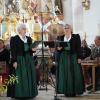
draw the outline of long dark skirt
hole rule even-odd
[[[30,55],[25,55],[27,56],[22,57],[24,56],[19,56],[17,59],[18,64],[17,69],[12,72],[12,74],[16,75],[18,78],[18,83],[15,83],[15,85],[11,86],[8,87],[8,96],[16,98],[31,98],[35,97],[38,93],[37,91],[36,76],[35,71],[35,67],[33,63],[32,58]]]
[[[81,65],[77,63],[77,58],[76,54],[71,54],[65,51],[61,53],[60,56],[58,68],[58,72],[57,83],[57,89],[58,93],[61,93],[66,95],[67,96],[74,96],[78,94],[82,94],[83,93],[85,89],[83,75]]]

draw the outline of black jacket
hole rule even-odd
[[[77,54],[77,57],[80,58],[81,58],[81,42],[79,34],[72,34],[72,36],[69,42],[70,42],[70,49],[71,47],[70,52],[72,54]],[[57,40],[64,41],[64,35],[62,36],[57,37]],[[62,52],[64,50],[62,49],[60,52]]]
[[[91,55],[91,49],[88,47],[81,47],[81,59],[83,59],[83,60]]]
[[[10,58],[10,54],[9,50],[5,49],[1,52],[0,53],[0,61],[6,61],[7,64],[9,64]]]
[[[20,38],[18,35],[17,36],[11,37],[10,43],[11,53],[11,61],[12,63],[17,61],[17,56],[24,56],[25,55],[24,48],[24,43]],[[28,52],[30,53],[31,56],[32,54],[31,46],[32,42],[32,39],[29,37],[27,37],[27,42],[30,48]]]

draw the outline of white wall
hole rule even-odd
[[[74,34],[75,34],[79,33],[80,35],[83,34],[84,30],[83,29],[83,24],[84,26],[83,22],[84,24],[83,17],[83,13],[82,0],[72,0],[72,7],[73,13],[72,11],[73,19],[73,30]]]
[[[94,39],[96,35],[100,35],[100,0],[89,0],[91,1],[90,10],[84,10],[83,14],[84,12],[83,16],[84,14],[84,32],[88,33],[87,34],[87,40],[88,44],[94,43]]]
[[[72,14],[72,0],[62,0],[63,8],[64,16],[64,20],[63,21],[68,24],[72,25],[73,21]]]

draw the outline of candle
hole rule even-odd
[[[2,34],[2,22],[0,25],[0,34],[1,32],[0,37],[2,38],[3,37]]]
[[[4,0],[3,11],[4,16],[6,14],[5,9],[5,0]]]

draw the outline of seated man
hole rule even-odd
[[[86,40],[82,40],[81,43],[81,59],[84,60],[85,60],[90,57],[91,53],[91,50],[88,46]],[[91,78],[88,72],[89,72],[90,67],[86,66],[88,67],[84,67],[83,69],[84,73],[84,80],[87,88],[88,85],[90,85],[91,81]]]
[[[96,36],[95,41],[95,46],[92,51],[91,55],[91,59],[93,59],[100,58],[100,36]],[[100,67],[97,67],[96,70],[96,90],[100,90]]]
[[[92,51],[91,57],[93,58],[91,59],[98,57],[100,57],[100,36],[96,36],[95,41],[95,47]]]

